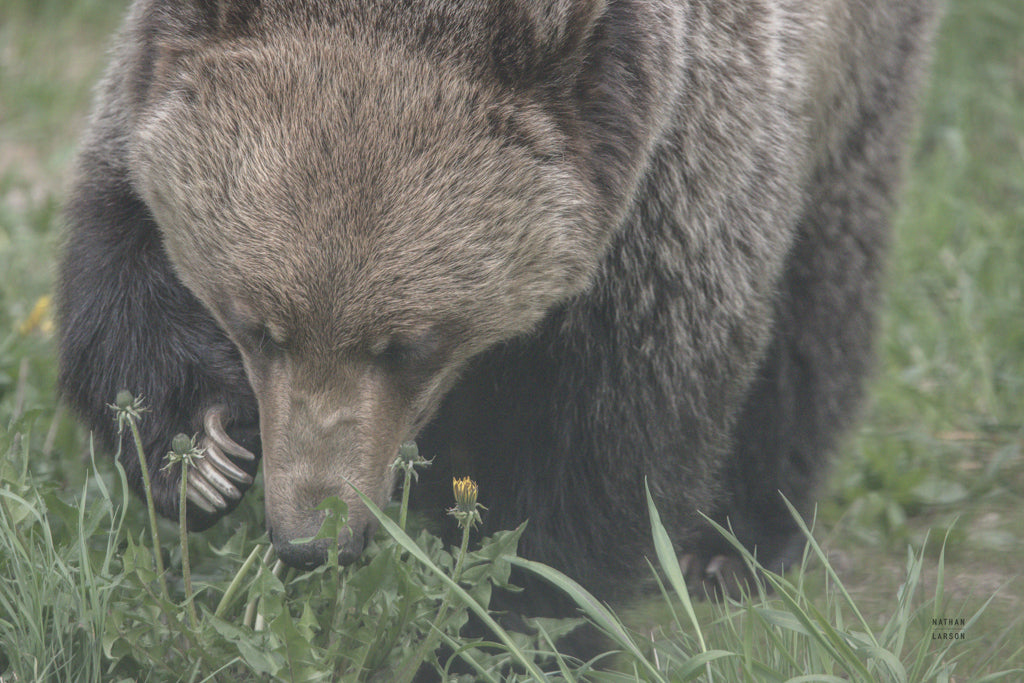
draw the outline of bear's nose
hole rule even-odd
[[[287,565],[302,570],[311,570],[321,565],[326,561],[327,545],[323,540],[313,541],[305,543],[295,543],[289,540],[285,541],[280,540],[272,535],[272,538],[277,556]]]
[[[319,539],[297,544],[294,539],[306,538],[315,535],[315,531],[311,533],[286,533],[281,529],[270,527],[268,531],[278,557],[286,564],[297,569],[306,570],[314,569],[327,561],[327,554],[333,545],[328,539]],[[362,552],[373,532],[373,525],[365,522],[355,522],[346,526],[338,540],[338,563],[343,566],[355,561]]]

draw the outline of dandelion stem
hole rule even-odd
[[[185,603],[188,611],[190,623],[193,630],[198,630],[198,619],[193,599],[193,593],[188,546],[187,513],[187,488],[188,460],[183,459],[179,462],[181,467],[180,476],[179,522],[179,532],[183,581],[185,594]]]
[[[414,468],[419,467],[428,467],[432,461],[426,459],[419,455],[418,448],[413,440],[402,444],[399,448],[397,456],[390,466],[392,470],[399,468],[403,469],[404,477],[402,492],[402,500],[399,515],[399,525],[404,532],[406,528],[411,484],[413,480],[418,480],[418,475]]]
[[[126,420],[132,434],[137,455],[139,460],[153,543],[154,557],[161,590],[162,599],[169,601],[169,596],[162,557],[162,547],[160,541],[151,483],[148,467],[140,433],[134,417],[129,415]]]
[[[452,580],[457,583],[461,577],[462,569],[463,571],[464,561],[468,551],[468,546],[471,528],[471,524],[465,524],[463,528],[462,538],[460,548],[455,567],[453,571]]]
[[[404,478],[402,496],[399,517],[399,525],[403,531],[406,529],[407,515],[412,477],[412,468],[405,468],[404,473]]]
[[[430,630],[413,655],[407,658],[400,670],[396,675],[395,680],[402,683],[407,683],[412,680],[428,653],[435,649],[444,633],[442,628],[453,605],[453,592],[450,587],[445,593],[442,604],[435,618],[431,624]],[[475,519],[468,513],[465,517],[459,519],[459,523],[462,529],[462,538],[455,566],[451,578],[453,582],[457,584],[461,577],[468,550],[469,538]],[[472,486],[472,503],[465,503],[475,512],[477,506],[476,499],[476,487],[475,482]]]

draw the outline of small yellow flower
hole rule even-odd
[[[51,296],[45,295],[38,299],[29,315],[18,327],[18,333],[23,336],[27,336],[37,329],[48,335],[53,329],[53,322],[52,318],[49,314],[51,305]]]
[[[470,528],[481,520],[478,509],[487,509],[477,503],[478,485],[469,477],[453,478],[453,490],[456,506],[448,510],[448,514],[456,518],[460,526],[464,528]]]
[[[453,492],[456,503],[459,509],[466,511],[474,509],[476,504],[478,492],[478,485],[469,477],[460,478],[453,478]]]

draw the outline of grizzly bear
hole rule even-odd
[[[888,227],[935,14],[931,0],[352,0],[137,0],[131,7],[84,138],[67,210],[68,233],[60,270],[60,386],[64,397],[109,449],[118,445],[108,405],[121,388],[143,397],[151,411],[140,424],[158,509],[175,517],[179,472],[160,468],[174,434],[198,434],[207,455],[189,476],[189,523],[200,530],[232,511],[263,462],[266,523],[280,558],[300,568],[325,562],[328,541],[291,542],[316,535],[324,514],[313,509],[328,495],[346,500],[351,515],[337,543],[343,563],[359,556],[375,523],[347,481],[381,505],[393,494],[392,462],[401,443],[414,439],[436,464],[412,494],[420,510],[450,506],[450,477],[470,475],[480,483],[487,532],[528,521],[520,552],[568,572],[602,599],[626,599],[652,550],[644,493],[646,481],[691,579],[715,583],[737,560],[701,516],[727,523],[767,567],[789,563],[799,535],[782,497],[806,513],[838,437],[855,416],[869,366]],[[140,471],[132,443],[120,444],[131,485],[140,491]]]

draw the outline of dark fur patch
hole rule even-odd
[[[230,406],[231,433],[251,450],[259,452],[256,402],[241,366],[238,352],[203,306],[184,288],[172,271],[150,213],[118,171],[97,157],[82,160],[98,175],[79,184],[67,207],[79,229],[71,233],[65,248],[65,261],[90,268],[64,268],[57,293],[60,324],[60,385],[63,398],[90,424],[103,447],[114,450],[119,441],[110,407],[119,390],[128,389],[149,407],[139,425],[158,508],[166,516],[177,517],[176,474],[162,469],[173,436],[178,433],[194,434],[200,431],[202,410],[220,401]],[[120,437],[121,461],[134,492],[142,494],[141,472],[131,436],[127,432]],[[202,530],[218,518],[190,510],[191,527]],[[241,465],[254,474],[256,463]]]
[[[258,23],[263,3],[259,0],[195,0],[205,22],[211,33],[224,37],[237,37],[249,34],[253,26]]]

